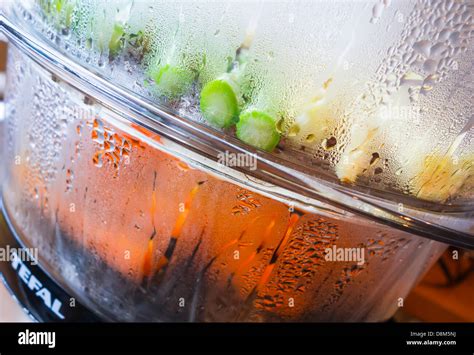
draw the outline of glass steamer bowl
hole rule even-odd
[[[10,42],[2,142],[2,184],[4,227],[25,247],[38,249],[38,270],[59,302],[44,301],[48,309],[41,313],[32,309],[37,290],[26,271],[16,279],[3,267],[5,282],[28,296],[24,304],[38,320],[81,320],[81,312],[95,319],[129,321],[383,321],[392,315],[415,283],[446,247],[446,243],[473,248],[472,180],[473,145],[472,110],[472,4],[451,1],[309,2],[94,2],[68,1],[10,3],[1,19],[1,27]],[[204,116],[203,86],[225,76],[226,80],[237,72],[243,83],[239,89],[239,113],[263,107],[274,119],[278,146],[259,145],[268,136],[258,130],[261,120],[242,136],[243,115],[223,128]]]

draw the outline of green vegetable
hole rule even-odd
[[[149,49],[149,43],[150,41],[149,36],[145,35],[145,31],[140,30],[135,33],[130,33],[128,36],[128,44],[135,49],[140,48],[144,51],[142,52],[147,52]]]
[[[76,1],[74,0],[39,0],[39,4],[45,16],[47,16],[58,29],[65,30],[69,30],[71,26],[72,18],[73,13],[75,9]]]
[[[167,63],[166,65],[151,69],[149,73],[157,86],[160,95],[163,95],[169,98],[176,98],[185,93],[191,86],[195,76],[193,72],[179,66],[173,66]]]
[[[236,134],[239,139],[244,142],[255,147],[268,151],[272,151],[277,145],[280,139],[280,135],[276,128],[276,120],[271,116],[261,111],[255,110],[247,110],[240,115],[239,121],[236,126],[237,129]]]
[[[123,25],[119,23],[115,23],[108,47],[109,49],[109,56],[110,58],[114,58],[121,50],[123,48],[125,31]]]
[[[206,84],[201,92],[200,105],[203,116],[208,122],[215,126],[222,128],[227,128],[234,125],[238,121],[238,117],[243,103],[243,91],[245,91],[246,85],[244,81],[244,74],[248,59],[247,54],[248,50],[242,47],[237,50],[235,59],[229,58],[229,63],[227,72],[216,79]]]
[[[227,128],[233,125],[237,122],[239,113],[239,101],[235,90],[229,82],[223,79],[216,79],[206,84],[201,92],[200,105],[201,111],[205,119],[210,123],[221,128]]]

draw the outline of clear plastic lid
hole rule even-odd
[[[280,171],[333,202],[363,210],[364,206],[354,206],[354,200],[377,199],[376,204],[393,212],[401,204],[409,207],[395,213],[408,213],[429,222],[434,217],[439,224],[440,212],[452,214],[453,218],[472,218],[474,149],[472,108],[473,8],[468,1],[259,1],[126,1],[40,0],[23,2],[12,9],[22,26],[60,53],[98,77],[153,106],[179,117],[181,125],[204,133],[208,142],[223,142],[241,151],[257,154],[263,163],[278,162]],[[447,224],[468,234],[472,227]]]

